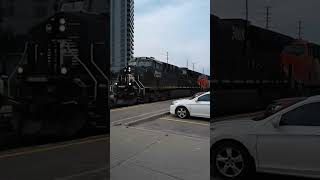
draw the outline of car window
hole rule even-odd
[[[320,107],[320,103],[309,103],[311,104],[304,105],[293,110],[288,112],[282,116],[280,123],[280,126],[320,126],[320,110],[319,112]]]
[[[210,96],[211,95],[207,94],[205,95],[204,95],[198,98],[198,101],[210,101]]]
[[[305,97],[300,97],[302,98],[286,99],[278,100],[274,102],[268,106],[267,107],[265,111],[261,113],[254,117],[253,116],[253,120],[257,121],[262,120],[278,112],[295,104],[306,99]]]

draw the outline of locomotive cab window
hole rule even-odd
[[[79,11],[84,9],[84,1],[70,1],[68,2],[64,2],[62,5],[60,10],[63,12],[68,11],[66,12],[75,11]]]
[[[138,66],[143,67],[151,67],[153,65],[152,62],[151,62],[147,60],[141,60],[138,62]]]
[[[137,62],[135,61],[130,61],[129,60],[128,65],[132,66],[136,66],[137,64]]]
[[[303,55],[305,51],[305,47],[303,45],[295,44],[296,45],[292,45],[285,47],[284,52],[286,52],[286,53],[294,55],[299,56]]]

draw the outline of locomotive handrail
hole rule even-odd
[[[141,82],[139,78],[140,76],[138,74],[138,81],[142,87],[143,91],[143,95],[145,95],[145,88],[143,84]]]
[[[91,44],[91,61],[92,63],[102,75],[108,82],[110,82],[109,79],[97,65],[93,60],[93,52],[94,46],[95,45]]]
[[[80,59],[81,58],[79,58],[75,55],[74,54],[70,49],[70,46],[69,42],[64,42],[68,44],[67,48],[70,53],[76,60],[80,62],[80,63],[85,69],[91,77],[93,80],[95,85],[94,88],[94,100],[92,101],[96,100],[97,94],[97,85],[98,83],[96,79],[91,72],[86,66]]]
[[[12,72],[8,78],[8,90],[7,94],[8,92],[8,97],[11,98],[14,98],[12,97],[11,97],[10,90],[10,85],[11,87],[10,82],[11,80],[14,75],[15,73],[16,75],[17,70],[24,60],[27,53],[28,45],[30,43],[26,42],[25,45],[24,51],[20,60],[18,64],[15,68],[13,72]]]

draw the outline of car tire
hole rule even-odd
[[[211,151],[211,175],[214,177],[220,177],[223,179],[231,180],[232,179],[246,179],[250,177],[253,173],[255,170],[254,166],[254,162],[252,158],[246,149],[236,143],[230,142],[226,142],[214,147]]]
[[[180,119],[184,119],[188,118],[190,114],[189,113],[188,109],[186,107],[180,106],[176,108],[175,112],[176,116],[180,118]]]

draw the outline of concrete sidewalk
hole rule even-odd
[[[126,128],[121,126],[111,128],[111,142],[110,165],[110,175],[112,180],[121,180],[125,179],[138,180],[148,180],[153,179],[162,180],[195,180],[210,180],[210,160],[209,139],[196,138],[175,134],[170,134],[163,132],[136,128],[134,127]]]

